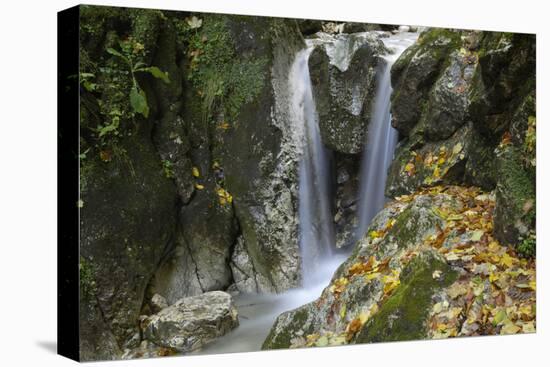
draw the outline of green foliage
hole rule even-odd
[[[215,105],[219,104],[223,106],[229,119],[235,119],[242,105],[251,102],[261,89],[265,81],[264,68],[267,63],[267,58],[263,57],[254,59],[240,58],[235,54],[233,41],[226,17],[222,16],[209,16],[203,20],[195,17],[188,18],[184,21],[176,23],[176,27],[181,37],[188,41],[188,56],[190,60],[190,70],[188,78],[202,98],[202,107],[206,120],[210,115]]]
[[[531,258],[535,257],[536,253],[536,236],[534,233],[530,233],[528,237],[522,240],[518,245],[516,249],[517,251],[522,257]]]
[[[126,63],[131,73],[133,85],[130,91],[130,104],[132,107],[134,113],[138,113],[147,118],[149,114],[149,108],[147,102],[147,97],[144,90],[140,87],[138,82],[135,77],[135,73],[140,72],[145,72],[150,74],[154,77],[160,79],[166,83],[170,83],[168,73],[161,71],[158,67],[154,66],[146,67],[143,62],[139,61],[139,56],[143,56],[145,51],[142,44],[130,37],[126,40],[119,42],[121,52],[113,48],[107,48],[106,51],[110,54],[120,58]]]
[[[94,297],[97,292],[97,285],[95,279],[95,269],[92,263],[91,263],[83,257],[81,255],[79,266],[79,274],[80,292],[83,297],[87,299]]]
[[[173,164],[171,161],[167,160],[162,160],[162,166],[164,175],[168,178],[173,178],[174,176]]]
[[[134,111],[134,112],[142,114],[146,119],[149,114],[149,108],[147,102],[146,96],[144,91],[135,84],[132,88],[130,92],[130,103]]]
[[[91,73],[85,73],[81,72],[79,75],[79,81],[82,86],[89,92],[94,92],[98,89],[98,85],[92,81],[95,77],[95,74]]]

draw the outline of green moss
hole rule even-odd
[[[203,17],[203,26],[190,34],[189,38],[188,53],[191,57],[190,71],[188,77],[201,96],[203,103],[203,112],[206,119],[213,113],[213,107],[218,104],[222,105],[226,113],[231,120],[235,120],[243,104],[252,102],[259,93],[265,83],[265,67],[268,61],[266,57],[256,58],[250,58],[238,56],[235,51],[235,44],[230,32],[227,16],[214,16]]]
[[[439,290],[452,284],[457,279],[457,273],[432,253],[426,253],[418,256],[409,263],[403,271],[401,277],[401,284],[384,304],[380,307],[380,311],[367,322],[356,338],[355,343],[394,341],[421,339],[426,336],[425,323],[429,313],[433,295]],[[435,270],[442,270],[442,276],[438,279],[434,279],[432,275]]]
[[[514,147],[506,147],[501,153],[498,168],[499,183],[502,185],[502,189],[507,193],[507,198],[510,202],[506,205],[513,205],[514,209],[522,210],[524,203],[529,200],[534,200],[535,196],[535,187],[534,189],[535,178],[530,175],[523,167],[518,150]],[[534,219],[535,211],[530,209],[529,213],[530,219]]]
[[[395,224],[387,235],[387,237],[392,237],[397,245],[400,249],[408,247],[412,244],[413,245],[418,244],[417,233],[423,232],[426,226],[433,227],[438,219],[429,211],[419,208],[407,207],[397,218]]]
[[[79,274],[80,292],[81,296],[85,299],[89,299],[95,296],[97,289],[97,285],[95,279],[96,278],[95,271],[93,264],[81,256],[79,266]]]
[[[293,336],[296,331],[301,330],[306,334],[307,334],[311,331],[309,327],[308,330],[302,330],[303,326],[307,322],[309,315],[309,311],[304,306],[303,308],[296,310],[290,323],[284,327],[284,331],[277,334],[276,327],[276,323],[272,328],[268,336],[264,342],[262,346],[262,350],[273,349],[285,349],[290,347]]]
[[[536,235],[532,234],[525,239],[521,242],[519,244],[516,248],[517,252],[523,257],[528,258],[534,258],[536,255]]]

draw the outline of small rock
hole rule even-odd
[[[159,294],[154,294],[152,298],[151,297],[150,305],[153,312],[153,313],[157,313],[168,306],[167,300],[164,297]]]
[[[403,32],[410,32],[410,26],[405,25],[401,25],[400,27],[399,25],[398,32],[402,33]]]
[[[206,344],[223,335],[238,326],[238,316],[237,311],[233,304],[231,296],[227,293],[220,291],[213,291],[197,296],[182,298],[173,305],[163,309],[158,313],[148,318],[146,326],[143,331],[143,337],[159,346],[176,350],[180,352],[189,352],[200,348]]]

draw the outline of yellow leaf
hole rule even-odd
[[[435,270],[432,274],[432,278],[435,279],[439,279],[441,277],[442,271],[440,270]]]
[[[195,188],[198,190],[203,190],[204,188],[204,186],[200,184],[195,184]]]
[[[468,286],[462,283],[454,283],[452,286],[447,289],[447,294],[452,298],[450,299],[454,299],[462,295],[464,295],[468,293]]]
[[[522,329],[516,325],[511,321],[509,321],[505,323],[500,332],[501,335],[515,334],[519,332]]]
[[[372,239],[381,238],[383,234],[379,231],[373,230],[369,232],[369,237]]]
[[[394,290],[400,283],[400,279],[393,277],[395,276],[384,276],[383,280],[384,284],[384,294],[388,294]]]
[[[449,221],[458,221],[463,220],[463,216],[459,214],[452,214],[447,217],[448,222]]]
[[[535,325],[534,322],[529,322],[524,324],[523,323],[522,330],[525,333],[535,333],[536,331]]]
[[[493,241],[489,243],[488,247],[489,251],[494,253],[495,252],[499,251],[501,247],[500,246],[497,241]]]
[[[343,318],[341,319],[345,318],[346,314],[346,306],[345,304],[341,307],[340,312],[340,318]]]
[[[410,162],[406,164],[404,169],[406,173],[410,176],[414,175],[415,171],[415,165],[412,163]]]
[[[197,167],[193,167],[192,170],[192,175],[197,178],[200,176],[199,169]]]
[[[513,265],[514,259],[506,253],[505,253],[500,260],[500,264],[507,267],[511,267]]]
[[[461,143],[459,141],[453,148],[453,154],[455,154],[455,155],[461,152],[461,151],[463,147]]]
[[[439,167],[437,167],[434,169],[433,176],[435,178],[439,178],[440,176],[440,171]]]
[[[222,122],[218,127],[219,129],[226,130],[230,128],[231,127],[230,124],[226,122]]]
[[[365,279],[369,282],[374,279],[376,279],[380,277],[380,273],[376,272],[372,272],[374,273],[368,273],[365,277]]]
[[[536,281],[534,280],[529,282],[529,286],[535,291],[536,291]]]
[[[438,164],[439,165],[440,165],[444,164],[446,160],[444,159],[446,158],[441,157],[440,159],[439,157]]]

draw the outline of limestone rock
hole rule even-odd
[[[144,338],[160,346],[174,349],[180,352],[188,352],[198,349],[217,338],[223,335],[238,326],[238,316],[230,295],[220,291],[214,291],[197,296],[184,298],[147,319],[143,332]]]
[[[391,109],[392,113],[392,126],[398,130],[403,136],[408,136],[411,131],[420,120],[423,110],[423,105],[428,96],[432,86],[438,77],[449,53],[457,48],[460,40],[460,32],[439,29],[422,33],[416,44],[406,49],[392,67],[392,84],[393,88]]]
[[[317,45],[310,56],[309,61],[310,73],[317,110],[319,117],[319,125],[322,139],[326,146],[333,150],[343,153],[357,153],[362,151],[366,137],[366,133],[376,82],[376,72],[379,60],[379,55],[386,51],[377,32],[369,32],[349,35],[345,34],[334,36],[320,34],[318,39],[309,41]]]
[[[368,235],[358,241],[352,254],[338,269],[333,276],[331,285],[324,289],[320,297],[315,301],[280,315],[277,319],[263,345],[262,349],[274,349],[305,346],[305,336],[318,334],[336,337],[333,342],[346,343],[345,339],[338,341],[339,335],[345,335],[349,323],[356,317],[372,318],[353,339],[347,339],[349,343],[372,341],[376,338],[383,340],[408,340],[422,337],[426,332],[424,325],[432,301],[432,297],[437,291],[450,285],[456,278],[456,273],[439,254],[430,249],[421,249],[417,247],[428,237],[437,233],[437,228],[445,228],[445,221],[434,213],[433,207],[461,209],[460,205],[447,194],[433,195],[418,195],[411,203],[393,202],[384,209],[374,218],[369,230],[377,232],[388,228],[388,223],[393,223],[382,238]],[[400,274],[400,281],[391,297],[383,302],[380,309],[373,310],[385,294],[385,278],[381,276],[372,281],[366,281],[364,276],[349,276],[344,287],[337,287],[343,276],[352,271],[354,264],[363,262],[373,256],[380,259],[388,259],[389,274]],[[413,249],[418,249],[418,255],[406,265],[401,264],[399,258]],[[440,277],[436,279],[431,276],[436,269],[440,272]],[[386,333],[385,329],[391,329],[392,333]]]
[[[151,308],[153,313],[156,313],[167,307],[168,307],[168,303],[164,297],[158,294],[154,294],[150,302]]]

